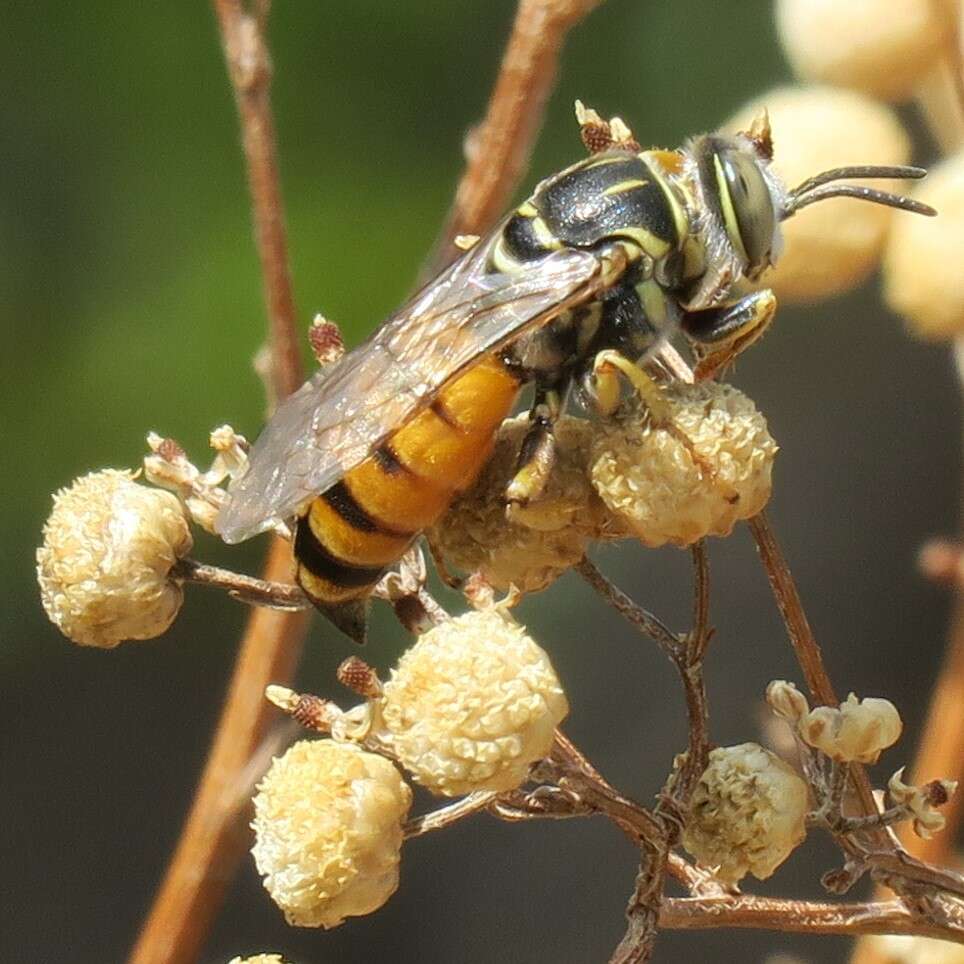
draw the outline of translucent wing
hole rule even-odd
[[[228,501],[216,521],[217,530],[228,543],[243,540],[296,513],[305,502],[331,486],[339,477],[363,461],[385,437],[402,425],[435,396],[441,386],[482,354],[496,349],[525,330],[544,323],[563,310],[588,300],[598,292],[600,260],[590,252],[563,248],[530,265],[519,276],[488,272],[486,263],[498,232],[487,242],[478,244],[396,313],[365,342],[329,368],[320,371],[280,406],[251,450],[247,472],[232,484]]]

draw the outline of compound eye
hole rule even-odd
[[[725,183],[720,185],[728,231],[736,231],[747,258],[750,272],[764,267],[768,264],[773,241],[775,217],[771,195],[760,168],[754,159],[738,150],[731,149],[722,151],[718,155],[720,172]],[[730,204],[726,206],[725,199],[728,194]]]

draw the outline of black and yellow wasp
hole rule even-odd
[[[507,498],[535,499],[551,465],[553,423],[573,385],[605,412],[618,400],[618,371],[634,372],[671,333],[681,329],[692,347],[700,375],[710,375],[761,334],[775,313],[775,297],[767,290],[732,297],[739,280],[756,280],[780,254],[780,222],[819,199],[847,195],[928,215],[934,211],[908,198],[838,181],[843,178],[924,176],[920,168],[853,167],[826,171],[787,191],[769,168],[773,147],[765,115],[746,134],[696,136],[678,150],[640,150],[635,142],[614,143],[539,184],[532,196],[387,320],[367,341],[315,376],[279,407],[251,451],[248,469],[233,485],[216,527],[226,541],[238,542],[293,516],[297,519],[294,545],[298,582],[320,610],[353,639],[364,639],[367,599],[380,577],[475,478],[490,454],[495,432],[527,382],[535,385],[530,427]]]

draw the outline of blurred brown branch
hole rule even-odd
[[[288,680],[296,667],[308,619],[307,612],[287,613],[266,609],[254,609],[244,632],[226,702],[190,812],[168,869],[130,958],[131,964],[179,964],[196,960],[239,861],[248,844],[247,799],[239,799],[249,781],[244,776],[276,715],[262,696],[267,683]],[[287,256],[270,95],[270,63],[262,32],[267,9],[263,3],[250,13],[239,0],[213,0],[239,113],[258,251],[261,262],[269,322],[272,386],[276,398],[285,397],[303,380]],[[291,550],[288,543],[274,537],[262,576],[271,584],[291,581]]]
[[[516,187],[525,170],[541,125],[546,102],[554,86],[560,54],[568,31],[597,6],[603,0],[520,0],[511,34],[483,122],[469,133],[466,143],[467,165],[457,188],[455,198],[433,252],[421,272],[420,282],[428,281],[460,253],[452,244],[458,235],[483,234],[491,228],[507,206]]]

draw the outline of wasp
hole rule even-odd
[[[756,281],[780,256],[780,223],[811,203],[843,195],[931,216],[935,211],[909,198],[845,182],[841,179],[922,177],[922,168],[865,166],[826,170],[788,191],[770,168],[773,141],[765,114],[746,133],[697,135],[677,150],[641,149],[623,124],[621,140],[583,111],[580,121],[590,156],[541,182],[527,200],[385,321],[364,343],[315,376],[280,405],[252,449],[246,473],[234,481],[216,524],[223,539],[234,543],[294,517],[296,580],[321,612],[352,639],[364,641],[368,597],[383,574],[477,477],[491,452],[496,431],[526,384],[534,385],[529,427],[506,498],[521,502],[537,498],[552,465],[553,426],[573,387],[605,414],[616,408],[623,375],[638,386],[647,382],[641,368],[670,334],[681,330],[696,357],[698,377],[709,377],[764,333],[777,305],[769,289],[736,294],[741,280]]]

